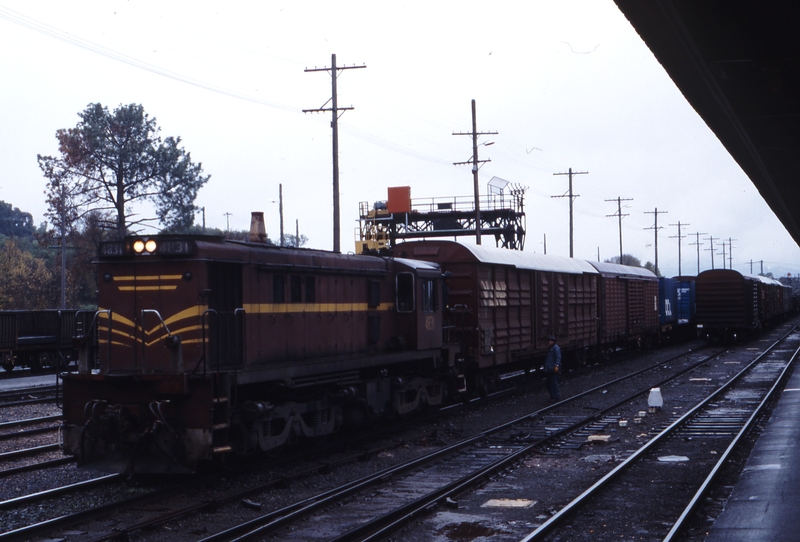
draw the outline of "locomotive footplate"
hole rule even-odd
[[[184,375],[150,374],[120,375],[78,374],[62,374],[65,400],[63,406],[64,422],[62,435],[64,453],[76,456],[80,463],[92,462],[97,458],[108,458],[99,468],[116,472],[126,471],[143,472],[177,472],[194,470],[200,461],[211,460],[212,451],[214,387],[211,376],[188,377]]]

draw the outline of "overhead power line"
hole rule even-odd
[[[298,112],[298,108],[278,103],[260,99],[183,75],[142,61],[51,26],[4,7],[0,6],[0,17],[21,26],[86,50],[149,72],[227,96],[287,111]]]

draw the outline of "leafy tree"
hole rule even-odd
[[[121,105],[112,112],[100,104],[90,104],[79,114],[80,120],[75,128],[61,129],[55,132],[59,145],[60,158],[38,155],[39,166],[48,181],[47,196],[50,208],[48,217],[73,222],[90,210],[115,214],[114,228],[118,237],[122,237],[131,229],[156,219],[166,228],[184,228],[193,225],[197,192],[207,181],[210,176],[203,176],[201,164],[192,163],[190,154],[180,147],[180,138],[168,137],[162,141],[155,118],[149,118],[140,104]],[[154,205],[156,217],[139,217],[131,212],[131,205],[150,201]]]
[[[301,234],[298,239],[297,235],[288,234],[284,234],[284,245],[288,247],[302,247],[306,244],[308,240],[306,236]]]
[[[659,277],[662,276],[659,269],[657,269],[653,263],[649,261],[647,261],[644,265],[643,267],[648,270],[655,274],[655,275]]]
[[[611,258],[605,260],[606,263],[610,263],[619,264],[636,267],[642,267],[641,261],[637,258],[632,255],[628,254],[623,254],[621,260],[619,256],[615,256]]]
[[[0,247],[0,275],[3,279],[0,283],[0,310],[23,309],[41,309],[55,306],[54,301],[57,297],[57,288],[54,275],[44,259],[36,257],[33,253],[22,249],[15,239],[7,238]]]
[[[24,212],[8,203],[4,201],[0,201],[0,234],[11,237],[20,237],[31,236],[34,231],[33,218],[30,213]]]

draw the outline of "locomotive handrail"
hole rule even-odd
[[[161,324],[167,332],[167,338],[171,338],[172,335],[168,327],[157,309],[142,309],[141,313],[142,341],[142,372],[146,372],[146,359],[147,343],[145,335],[145,314],[155,314],[158,318]]]
[[[244,366],[246,358],[246,318],[243,317],[242,320],[241,333],[237,334],[241,339],[241,357],[240,364]],[[247,312],[244,308],[236,308],[234,311],[234,317],[241,315],[246,316]],[[235,323],[238,323],[238,319],[235,318]]]
[[[112,312],[110,309],[96,310],[88,327],[84,332],[83,337],[88,337],[96,325],[100,314],[106,314],[108,318],[108,330],[109,334],[108,341],[109,345],[108,352],[108,363],[110,367],[111,356],[112,328]],[[76,311],[76,318],[83,311]],[[90,370],[88,366],[88,358],[87,361],[87,370]],[[80,362],[79,364],[79,373],[80,371]]]
[[[206,315],[211,313],[218,317],[218,312],[214,309],[206,309],[201,316],[202,347],[202,356],[198,363],[198,367],[200,362],[204,363],[203,364],[203,376],[205,377],[207,373],[207,360],[206,349],[207,345],[206,330]],[[198,368],[196,366],[195,370]]]

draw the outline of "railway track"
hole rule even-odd
[[[53,384],[48,386],[41,386],[0,392],[0,408],[5,408],[25,405],[46,403],[55,401],[58,387]]]
[[[486,480],[532,452],[558,440],[557,446],[569,446],[570,441],[576,438],[585,440],[587,434],[604,432],[608,426],[619,424],[620,418],[611,413],[621,406],[648,392],[653,383],[647,383],[642,390],[628,397],[614,397],[610,390],[611,382],[590,391],[474,438],[465,448],[462,442],[450,449],[458,448],[460,452],[440,461],[432,456],[422,460],[430,466],[414,463],[389,472],[383,472],[287,508],[267,514],[257,519],[206,538],[202,542],[254,540],[272,536],[287,540],[334,540],[338,542],[354,540],[380,540],[392,535],[416,518],[428,513],[432,506],[441,505],[458,508],[458,495],[483,484]],[[542,412],[567,407],[566,403],[572,403],[573,411],[586,408],[590,403],[597,404],[599,395],[607,397],[607,403],[590,416],[561,415],[559,424],[547,423],[541,424],[533,423]],[[716,357],[712,355],[700,361],[694,361],[658,383],[662,385],[673,379],[685,378],[686,373]],[[642,377],[643,371],[620,380]],[[635,498],[622,501],[637,502]],[[565,539],[572,539],[568,533]]]
[[[774,395],[800,351],[800,332],[795,328],[753,361],[731,380],[674,422],[538,528],[523,539],[524,542],[552,539],[620,540],[633,536],[673,540],[683,529],[692,512],[712,485],[726,462]]]
[[[128,527],[117,525],[114,532],[118,534],[121,531],[136,531],[150,525],[157,525],[173,518],[182,516],[198,510],[221,505],[225,502],[235,501],[247,494],[256,493],[272,488],[276,485],[286,485],[289,476],[280,476],[275,479],[264,484],[264,488],[250,487],[235,491],[229,494],[210,498],[205,497],[202,502],[194,502],[182,507],[175,508],[170,500],[169,510],[161,518],[157,517],[141,522],[135,522]],[[57,522],[46,520],[0,535],[0,540],[22,540],[35,534],[57,533],[60,526],[82,523],[109,513],[123,510],[128,506],[137,506],[136,501],[125,504],[124,499],[120,499],[118,503],[95,507],[92,511],[82,510],[64,516]],[[294,478],[308,477],[312,473],[329,471],[336,466],[328,460],[321,461],[294,475]],[[375,456],[380,451],[369,451],[355,454],[341,462],[356,462],[365,456]],[[146,502],[155,503],[161,497],[156,493],[152,493]],[[408,421],[409,425],[414,425],[421,420],[417,418]],[[505,396],[510,392],[506,390],[496,395]],[[109,539],[100,535],[97,540]],[[60,508],[54,502],[52,508]],[[192,493],[188,489],[185,493]]]
[[[388,536],[437,504],[457,506],[456,498],[461,493],[475,487],[528,454],[575,431],[588,428],[595,432],[616,420],[608,415],[622,400],[629,401],[632,397],[621,399],[606,392],[615,384],[631,378],[642,378],[645,373],[652,373],[646,388],[636,392],[634,396],[641,395],[655,383],[664,382],[662,362],[554,405],[448,446],[410,462],[395,466],[256,518],[206,538],[202,542],[253,540],[268,536],[289,540],[378,540]],[[541,417],[543,413],[555,411],[573,402],[573,408],[580,410],[589,402],[597,403],[597,396],[606,396],[607,404],[589,416],[572,415],[562,416],[558,428]],[[667,378],[674,378],[708,361],[714,355],[700,359],[685,359],[684,365],[676,370],[677,360],[672,360],[672,372]]]
[[[254,524],[238,527],[230,533],[221,531],[205,540],[224,540],[255,539],[271,531],[275,537],[315,540],[314,531],[320,531],[320,523],[307,514],[315,510],[324,517],[323,502],[336,503],[336,523],[346,525],[365,524],[372,534],[361,531],[351,533],[344,527],[336,534],[326,533],[321,538],[346,540],[377,539],[395,530],[430,510],[436,504],[456,503],[457,496],[475,485],[479,485],[531,452],[545,453],[548,448],[569,447],[571,442],[588,434],[601,432],[610,425],[617,425],[619,418],[612,413],[621,404],[645,393],[650,388],[707,363],[717,352],[709,356],[694,352],[654,364],[631,375],[626,375],[552,406],[533,412],[506,425],[454,445],[414,464],[393,467],[379,472],[369,480],[363,479],[264,515]],[[249,495],[256,501],[265,499],[258,491],[272,491],[287,481],[279,479],[262,487],[252,486],[210,500],[205,498],[178,508],[170,507],[168,512],[128,524],[117,524],[113,533],[86,538],[95,541],[112,539],[117,535],[156,526],[203,509],[220,507],[227,502],[237,502]],[[133,500],[129,506],[122,501],[97,508],[93,512],[79,510],[74,517],[58,524],[47,522],[0,535],[0,540],[23,540],[35,534],[58,534],[59,528],[84,522],[103,514],[136,506]],[[617,382],[630,382],[630,378],[639,381],[639,390],[632,396],[613,392]],[[396,506],[379,514],[377,502],[398,503],[398,493],[409,500],[400,511]],[[384,517],[367,519],[357,516],[365,508]],[[332,468],[328,465],[310,467],[301,477]],[[345,515],[342,500],[353,502],[354,516]],[[305,526],[312,525],[311,532],[300,531],[294,522],[293,531],[285,530],[293,521]],[[419,494],[420,488],[429,486],[437,479],[437,490]],[[153,493],[145,502],[154,503],[159,497]]]

